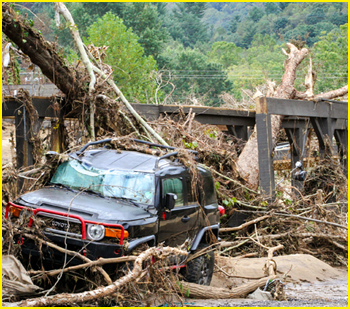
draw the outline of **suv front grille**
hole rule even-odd
[[[44,222],[44,227],[47,231],[59,234],[66,234],[70,236],[74,236],[80,238],[82,237],[82,229],[81,224],[79,220],[69,219],[69,221],[65,218],[57,216],[53,217],[51,217],[40,215],[40,217]]]

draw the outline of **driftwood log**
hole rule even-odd
[[[275,279],[277,276],[268,276],[252,282],[246,284],[236,288],[230,289],[232,290],[221,288],[217,288],[209,286],[204,286],[192,283],[182,282],[182,292],[189,291],[189,297],[193,298],[208,299],[213,299],[244,298],[250,293],[254,291],[259,287],[264,286],[268,280]]]

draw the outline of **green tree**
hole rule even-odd
[[[159,54],[163,47],[163,45],[166,41],[168,37],[168,33],[166,29],[162,27],[162,21],[159,17],[158,11],[156,6],[150,3],[140,2],[136,2],[132,3],[126,3],[123,13],[123,19],[124,23],[127,27],[131,27],[133,32],[139,36],[139,42],[144,49],[146,56],[152,55],[156,60]]]
[[[316,34],[320,34],[316,31],[316,29],[315,25],[309,25],[301,24],[296,27],[292,30],[287,31],[284,35],[285,40],[298,39],[300,36],[302,39],[306,39],[307,45],[312,46],[318,39]]]
[[[328,33],[324,32],[321,33],[320,39],[313,47],[311,51],[315,70],[317,74],[317,80],[315,89],[315,93],[325,92],[342,87],[348,83],[348,24],[340,25],[339,29],[335,29]]]
[[[306,19],[306,23],[310,25],[313,25],[319,22],[323,21],[323,20],[325,16],[323,9],[319,7],[317,7],[308,15],[307,15]]]
[[[179,41],[186,47],[194,47],[197,42],[204,42],[208,41],[207,26],[202,23],[201,18],[203,17],[206,6],[206,3],[200,2],[186,2],[182,3],[177,3],[177,7],[173,11],[167,21],[166,24],[173,39]]]
[[[286,2],[278,2],[277,4],[280,8],[282,11],[287,8],[290,3]]]
[[[284,29],[288,23],[288,19],[285,17],[280,17],[275,20],[273,28],[275,32],[278,32]]]
[[[230,22],[229,27],[229,31],[232,31],[230,32],[235,33],[237,29],[237,27],[240,21],[240,17],[237,15],[233,17]]]
[[[341,24],[347,23],[348,19],[348,14],[338,13],[340,14],[334,14],[334,15],[330,17],[330,22],[338,26],[343,25]]]
[[[92,17],[92,18],[97,19],[98,17],[102,17],[104,15],[108,12],[110,12],[117,16],[121,17],[125,8],[126,3],[120,2],[82,2],[84,11]]]
[[[124,94],[130,101],[135,100],[143,103],[147,101],[147,98],[152,98],[155,91],[155,85],[150,78],[150,73],[157,69],[156,62],[152,56],[144,57],[144,50],[138,42],[138,36],[125,26],[120,18],[109,12],[92,24],[87,30],[89,36],[88,41],[93,43],[96,46],[100,46],[105,45],[110,47],[106,52],[107,56],[105,62],[113,67],[113,78]]]
[[[276,14],[279,10],[279,9],[278,5],[272,2],[266,2],[268,3],[264,3],[264,5],[265,13],[269,15],[270,14]]]
[[[245,22],[240,24],[238,28],[237,33],[240,35],[241,39],[239,43],[237,43],[237,45],[242,47],[247,48],[249,47],[257,30],[257,24],[254,22],[250,20],[246,20]]]
[[[243,52],[242,48],[238,47],[233,43],[225,42],[226,41],[222,41],[220,42],[215,42],[212,46],[211,50],[208,55],[208,59],[209,58],[211,62],[214,62],[222,65],[224,69],[226,69],[231,66],[233,65],[237,65],[242,59],[242,52]]]
[[[171,82],[175,85],[175,89],[172,95],[173,99],[177,102],[184,103],[189,96],[194,96],[198,99],[200,98],[207,105],[220,105],[222,101],[218,97],[222,92],[227,91],[231,88],[230,82],[227,81],[227,77],[223,69],[222,65],[210,62],[208,58],[197,49],[185,48],[181,44],[174,42],[174,44],[168,46],[164,53],[168,60],[167,69],[171,70],[172,74],[172,78]],[[168,91],[170,91],[170,86]]]
[[[271,36],[259,34],[255,34],[251,43],[251,47],[242,51],[242,57],[238,63],[229,67],[227,71],[228,78],[232,83],[233,86],[231,92],[236,99],[242,99],[242,89],[248,89],[255,92],[255,87],[265,84],[267,79],[274,80],[279,83],[284,72],[283,65],[285,57],[281,51],[281,46],[277,45],[275,40]]]
[[[261,9],[255,6],[248,12],[248,14],[249,18],[255,22],[258,22],[262,17],[264,13],[265,12]]]

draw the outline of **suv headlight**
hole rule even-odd
[[[87,238],[92,239],[90,240],[95,240],[95,241],[103,239],[105,235],[105,229],[103,225],[88,224],[87,227]]]

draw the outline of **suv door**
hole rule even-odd
[[[199,211],[200,207],[198,203],[193,201],[193,199],[190,188],[191,183],[189,177],[185,176],[181,177],[174,177],[161,179],[161,208],[159,222],[159,227],[158,242],[165,242],[165,245],[173,246],[180,245],[188,238],[193,238],[197,233],[200,225],[199,218]],[[173,193],[177,195],[177,198],[175,206],[170,212],[164,209],[166,193]]]

